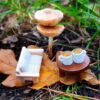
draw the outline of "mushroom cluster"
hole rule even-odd
[[[45,8],[45,9],[37,11],[34,16],[37,21],[39,24],[37,26],[37,30],[42,34],[45,36],[49,37],[49,44],[48,48],[49,52],[49,57],[52,57],[52,47],[53,43],[52,45],[53,39],[53,37],[60,35],[64,29],[64,26],[62,25],[55,25],[58,24],[60,22],[63,17],[63,13],[61,11],[52,9],[50,8]]]

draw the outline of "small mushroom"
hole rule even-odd
[[[37,24],[37,29],[39,32],[45,36],[49,37],[49,47],[48,45],[49,51],[49,57],[52,57],[52,47],[53,37],[60,35],[63,31],[64,30],[64,26],[63,25],[49,26],[44,26],[39,24],[38,26]]]
[[[37,21],[38,22],[42,25],[47,26],[53,26],[59,23],[63,17],[63,13],[61,11],[52,9],[50,8],[45,8],[45,9],[37,11],[35,14],[35,16],[34,16]]]

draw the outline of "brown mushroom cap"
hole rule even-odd
[[[58,23],[60,22],[63,17],[63,13],[61,11],[52,9],[50,8],[45,8],[45,9],[37,11],[34,16],[37,21],[42,25],[49,26],[53,26]]]
[[[39,24],[38,26],[37,24],[37,28],[39,32],[45,36],[49,37],[53,37],[57,36],[63,32],[64,28],[64,26],[63,25],[49,26],[44,26]]]

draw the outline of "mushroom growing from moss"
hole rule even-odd
[[[49,26],[44,26],[39,24],[38,26],[37,24],[37,30],[42,34],[45,36],[49,37],[49,47],[48,45],[49,52],[49,57],[52,57],[52,47],[53,37],[60,35],[63,31],[64,30],[64,26],[63,25]]]
[[[38,22],[42,25],[47,26],[53,26],[59,23],[63,17],[63,13],[61,11],[52,9],[50,8],[45,8],[45,9],[37,11],[34,16],[37,21]]]

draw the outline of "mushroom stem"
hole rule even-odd
[[[49,50],[49,57],[52,57],[52,51],[53,41],[53,37],[49,37],[49,42],[48,40],[49,44],[48,48]]]

